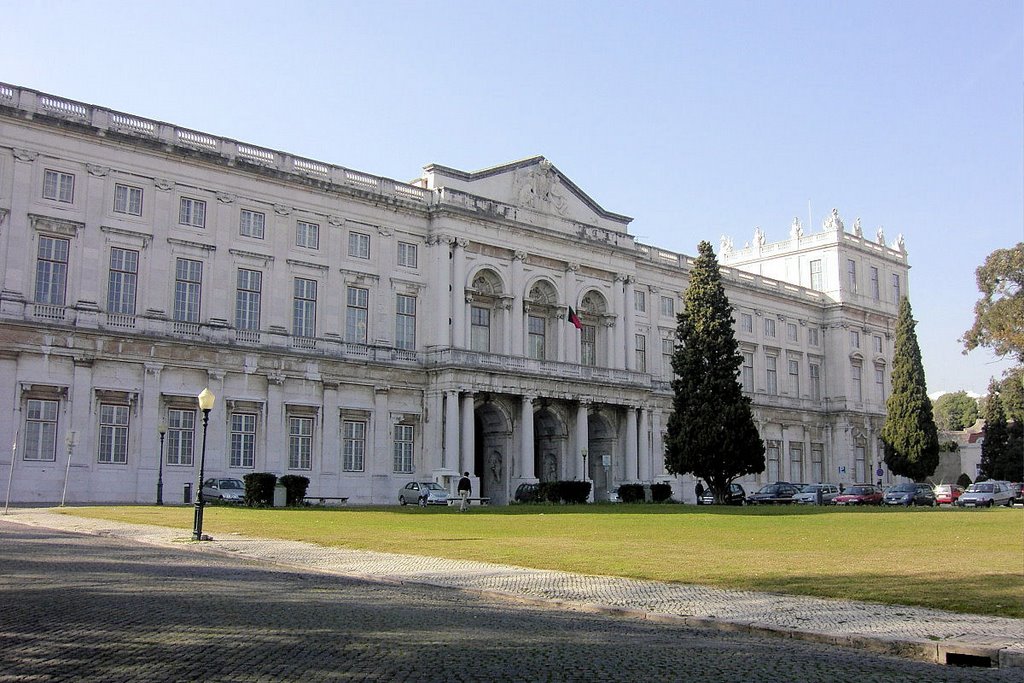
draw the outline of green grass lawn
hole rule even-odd
[[[203,532],[298,540],[330,546],[493,562],[548,569],[814,596],[933,607],[952,611],[1024,618],[1024,511],[1017,509],[973,510],[945,509],[843,509],[799,507],[732,508],[662,505],[521,506],[478,508],[460,515],[455,508],[378,507],[271,509],[207,506]],[[192,529],[193,507],[154,507],[67,508],[69,514]]]

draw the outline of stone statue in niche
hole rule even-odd
[[[558,477],[557,468],[557,459],[554,453],[548,452],[542,456],[542,481],[557,481]]]

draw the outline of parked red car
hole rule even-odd
[[[961,486],[953,484],[941,484],[934,487],[937,504],[955,504],[958,499],[964,490]]]
[[[883,491],[879,488],[872,484],[856,484],[851,486],[846,487],[842,493],[833,499],[834,505],[877,505],[881,504],[883,497]]]

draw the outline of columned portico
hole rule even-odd
[[[638,409],[639,415],[638,458],[638,476],[641,481],[650,481],[652,477],[652,466],[650,448],[649,432],[650,412],[647,408],[642,407]]]
[[[520,465],[521,479],[529,481],[536,480],[534,443],[535,444],[533,412],[533,396],[524,395],[521,399],[520,416],[521,431],[520,436]]]
[[[474,463],[475,446],[474,435],[474,396],[471,391],[467,391],[462,394],[460,415],[461,435],[461,463],[459,467],[460,472],[470,471],[471,475],[476,475]]]
[[[625,408],[625,478],[627,482],[637,482],[639,477],[638,470],[638,460],[637,447],[638,443],[637,432],[637,419],[636,408],[629,406]]]
[[[445,413],[444,448],[444,454],[442,464],[442,469],[458,469],[460,465],[459,454],[459,414],[458,391],[449,390],[444,393]]]
[[[588,451],[589,441],[589,425],[588,418],[589,402],[581,400],[577,405],[576,424],[576,439],[578,460],[576,463],[576,470],[579,474],[580,479],[586,481],[589,474],[586,468],[586,460],[583,456],[584,452]]]

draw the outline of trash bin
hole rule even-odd
[[[183,490],[183,501],[186,505],[192,503],[192,483],[185,483]]]
[[[274,489],[273,502],[273,507],[285,507],[287,503],[287,489],[282,485],[276,485]]]

